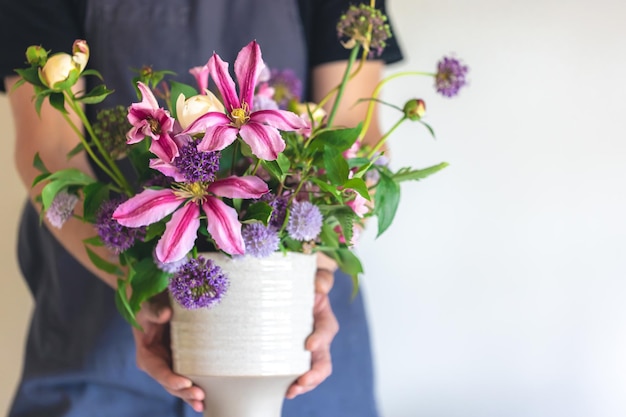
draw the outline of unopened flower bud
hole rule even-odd
[[[46,62],[48,54],[46,50],[42,46],[34,45],[27,48],[26,54],[27,62],[32,65],[39,66],[43,66]]]
[[[417,121],[421,119],[425,113],[426,110],[425,103],[422,99],[413,99],[406,102],[403,109],[404,113],[406,117],[413,121]]]
[[[86,66],[89,58],[89,49],[86,42],[82,40],[76,40],[73,46],[73,56],[66,53],[58,53],[50,56],[41,70],[40,78],[45,85],[53,89],[61,89],[69,87],[74,84]],[[68,85],[61,84],[67,81]]]
[[[176,106],[177,118],[182,128],[186,128],[197,119],[208,112],[219,112],[224,113],[225,110],[223,105],[217,97],[209,90],[205,90],[205,94],[193,96],[187,99],[181,94],[177,97]]]

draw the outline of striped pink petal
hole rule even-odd
[[[294,131],[310,127],[310,123],[293,112],[282,110],[261,110],[252,113],[250,116],[250,122],[255,122],[268,125],[283,131]]]
[[[164,218],[178,208],[182,201],[171,189],[153,190],[155,189],[147,189],[121,204],[113,213],[113,218],[118,221],[121,225],[129,227],[137,227],[149,225],[158,221]]]
[[[236,210],[215,197],[209,197],[203,204],[203,209],[207,217],[207,230],[215,242],[218,248],[231,255],[238,254],[242,254],[246,251],[241,231],[242,226],[238,219]]]
[[[210,127],[218,125],[223,125],[230,124],[230,120],[225,114],[218,112],[210,112],[203,115],[191,123],[187,128],[183,130],[180,134],[194,135],[198,133],[202,133],[206,131]]]
[[[269,191],[268,186],[263,180],[255,176],[247,176],[243,177],[232,176],[218,180],[208,186],[208,191],[220,197],[233,198],[259,198]]]
[[[251,147],[252,153],[262,160],[275,160],[278,156],[285,148],[285,143],[277,129],[263,124],[252,122],[248,122],[240,128],[240,134],[242,139]]]
[[[235,108],[239,108],[240,104],[235,87],[234,81],[228,71],[228,63],[224,62],[218,55],[214,53],[207,63],[211,77],[215,81],[216,85],[222,96],[227,112],[230,113]]]
[[[252,41],[240,51],[235,61],[234,66],[240,93],[239,99],[240,103],[246,103],[252,109],[254,92],[259,76],[264,66],[262,59],[260,47],[256,41]]]
[[[200,221],[199,217],[200,213],[199,206],[195,203],[190,202],[180,209],[175,212],[170,220],[166,225],[165,232],[157,244],[155,251],[156,256],[159,261],[163,263],[175,262],[186,256],[192,249],[197,236],[197,231],[200,225]]]
[[[160,136],[158,140],[152,140],[149,150],[155,155],[159,158],[166,162],[172,162],[179,154],[179,149],[176,143],[168,134],[165,134]]]
[[[172,178],[178,182],[185,182],[185,176],[175,166],[170,163],[164,161],[161,159],[157,158],[155,159],[150,159],[149,164],[150,168],[158,171],[167,176]]]
[[[214,126],[207,128],[205,135],[198,145],[197,150],[205,152],[210,152],[224,149],[225,148],[236,140],[238,131],[235,127],[227,125],[222,125],[218,126]]]

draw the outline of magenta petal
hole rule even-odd
[[[241,127],[240,134],[243,140],[251,147],[252,153],[262,160],[275,160],[278,156],[285,148],[285,143],[277,129],[275,128],[258,123],[249,122]]]
[[[158,140],[152,140],[149,150],[154,154],[161,159],[166,162],[172,162],[175,157],[179,156],[179,150],[177,145],[175,141],[168,135],[161,135]]]
[[[232,176],[218,180],[213,183],[208,187],[208,191],[220,197],[233,198],[259,198],[269,191],[268,186],[263,180],[255,176],[247,176],[243,177]]]
[[[138,81],[137,86],[141,93],[142,97],[142,101],[139,105],[135,104],[131,105],[131,107],[136,106],[143,109],[159,109],[158,103],[150,88],[143,83]]]
[[[203,209],[207,216],[207,230],[219,248],[225,252],[231,254],[242,254],[246,251],[241,231],[242,226],[238,219],[236,210],[215,197],[209,197],[203,205]]]
[[[160,172],[165,175],[172,178],[177,182],[185,182],[185,177],[173,164],[169,163],[157,158],[158,159],[150,159],[149,163],[149,167]]]
[[[211,77],[215,82],[217,87],[221,94],[226,108],[229,113],[235,108],[241,107],[237,95],[234,82],[228,71],[228,63],[224,62],[217,54],[214,54],[209,60],[207,64],[208,65]]]
[[[230,120],[225,114],[218,112],[210,112],[201,116],[193,122],[186,128],[180,134],[192,135],[205,132],[207,128],[218,125],[225,125],[230,124]]]
[[[137,143],[141,141],[145,138],[146,134],[144,132],[144,128],[148,122],[144,121],[138,123],[132,127],[129,131],[126,136],[127,144],[132,144]]]
[[[233,142],[235,141],[238,131],[236,127],[220,125],[207,128],[205,135],[198,145],[197,150],[205,152],[210,152],[224,149]]]
[[[202,94],[206,94],[205,90],[208,88],[208,80],[209,70],[206,64],[204,66],[200,66],[194,67],[189,70],[189,73],[194,76],[198,85],[199,90]]]
[[[300,117],[296,114],[292,112],[284,110],[262,110],[251,113],[250,122],[255,122],[268,125],[283,131],[294,131],[305,128],[310,127],[310,123]]]
[[[187,255],[193,247],[197,236],[197,231],[200,225],[199,213],[200,213],[198,204],[193,203],[189,203],[175,212],[170,220],[167,224],[163,235],[159,241],[156,247],[155,253],[158,260],[163,263],[168,263],[178,261]]]
[[[239,52],[234,64],[234,68],[238,83],[240,92],[240,103],[246,103],[252,108],[254,92],[258,78],[264,66],[262,59],[260,47],[256,41],[252,41]]]
[[[176,210],[180,205],[182,200],[174,194],[171,189],[156,190],[152,189],[146,189],[123,203],[114,211],[113,218],[118,221],[121,225],[129,227],[138,227],[148,225],[157,222]]]

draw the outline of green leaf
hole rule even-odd
[[[330,147],[339,153],[341,153],[351,147],[355,142],[361,131],[361,123],[357,127],[351,128],[336,129],[326,130],[311,139],[311,143],[308,148],[308,152],[315,152],[325,147]]]
[[[82,73],[83,76],[91,75],[95,76],[101,80],[103,80],[101,73],[94,69],[86,69],[88,70],[84,70]]]
[[[198,94],[197,90],[193,87],[176,81],[171,81],[170,84],[171,92],[170,96],[171,100],[170,106],[172,117],[177,118],[176,109],[176,101],[181,93],[187,99]]]
[[[268,172],[275,178],[281,182],[283,182],[284,178],[284,173],[279,164],[277,161],[270,161],[262,160],[261,163],[262,167]]]
[[[98,211],[102,205],[103,202],[109,200],[109,186],[99,182],[95,182],[88,185],[83,188],[84,200],[84,211],[83,216],[85,220],[91,223],[95,223]]]
[[[42,181],[47,179],[51,174],[52,173],[43,173],[34,178],[32,185],[31,183],[31,187],[35,187],[34,186]]]
[[[46,96],[44,95],[37,95],[36,98],[34,107],[38,116],[41,116],[41,108],[45,99]]]
[[[277,158],[276,162],[277,162],[280,168],[283,173],[289,171],[291,165],[291,161],[290,160],[284,153],[280,153]]]
[[[165,230],[165,224],[163,221],[159,221],[148,226],[147,229],[146,235],[144,239],[147,242],[153,239],[153,238],[162,236]]]
[[[124,275],[120,268],[116,265],[110,262],[105,260],[88,247],[86,246],[85,248],[90,259],[93,264],[98,268],[108,273],[120,276]]]
[[[399,204],[400,196],[400,186],[393,178],[381,172],[381,175],[374,196],[375,200],[374,213],[378,219],[378,232],[376,237],[379,237],[391,224],[395,216]]]
[[[43,83],[41,81],[39,77],[39,72],[38,67],[32,67],[24,69],[16,69],[15,72],[24,80],[29,83],[34,85],[43,87]]]
[[[101,84],[96,86],[88,93],[84,95],[77,98],[77,100],[87,104],[96,104],[102,102],[106,97],[114,92],[113,90],[109,90],[105,85]]]
[[[74,148],[67,153],[67,158],[70,159],[77,154],[85,150],[83,143],[81,142],[79,142]]]
[[[149,151],[149,142],[148,138],[143,140],[130,146],[129,149],[130,149],[127,155],[130,161],[140,180],[145,180],[151,175],[152,171],[149,167],[149,162],[153,155]]]
[[[365,182],[362,178],[356,178],[352,177],[354,178],[349,179],[344,183],[344,187],[352,189],[359,193],[361,196],[371,202],[371,199],[368,188]]]
[[[169,274],[157,268],[151,258],[145,258],[133,265],[129,279],[132,287],[132,295],[129,303],[132,310],[137,311],[141,308],[141,304],[153,296],[160,293],[167,288],[169,280]]]
[[[325,147],[324,150],[323,158],[327,176],[331,183],[338,186],[341,186],[348,180],[349,170],[348,164],[341,154],[337,150],[330,147]]]
[[[329,214],[335,218],[339,223],[341,227],[344,238],[347,243],[351,242],[353,237],[353,230],[354,220],[356,219],[356,215],[350,207],[346,206],[341,206],[333,209]]]
[[[66,109],[65,108],[65,99],[63,93],[54,93],[50,94],[49,99],[50,103],[54,108],[63,113],[68,113]]]
[[[341,202],[342,201],[340,197],[341,195],[341,191],[337,189],[337,186],[331,185],[324,181],[316,177],[311,177],[310,181],[317,185],[321,190],[322,191],[330,194],[334,196],[337,200]]]
[[[33,164],[33,166],[41,172],[44,173],[48,173],[50,172],[45,165],[41,159],[39,153],[37,152],[34,157]]]
[[[340,248],[332,250],[324,249],[322,252],[336,261],[341,270],[352,277],[353,285],[353,289],[352,296],[354,297],[358,293],[359,283],[358,277],[363,271],[361,263],[359,259],[352,250],[345,248]]]
[[[241,223],[249,223],[257,221],[262,222],[266,227],[270,219],[273,209],[268,203],[264,202],[258,202],[250,205],[246,211],[245,215]]]
[[[141,329],[141,327],[136,320],[135,313],[132,309],[126,297],[126,282],[120,278],[118,281],[118,287],[115,293],[115,304],[120,315],[129,323],[136,328]]]
[[[95,237],[88,238],[83,240],[83,244],[93,246],[97,247],[102,246],[104,245],[102,241],[99,236],[93,236]]]
[[[323,245],[334,248],[339,248],[339,242],[338,235],[335,231],[333,226],[327,223],[323,223],[322,230],[320,234],[320,239]]]
[[[52,174],[47,178],[51,181],[42,189],[42,202],[45,210],[47,209],[54,199],[54,198],[59,191],[71,186],[83,186],[95,182],[95,180],[80,170],[73,168],[58,171]]]
[[[393,175],[393,179],[398,183],[403,181],[412,180],[420,180],[429,176],[445,168],[449,165],[447,162],[442,162],[442,163],[429,167],[423,169],[413,170],[406,168],[400,169],[397,173]]]

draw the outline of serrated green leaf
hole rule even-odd
[[[68,113],[68,112],[65,108],[65,99],[63,93],[52,93],[49,97],[50,105],[51,103],[52,107],[59,111],[63,113]]]
[[[126,297],[126,285],[125,281],[120,279],[118,282],[118,287],[115,293],[115,304],[120,315],[130,324],[134,327],[141,330],[141,327],[136,320],[135,313],[132,309]]]
[[[88,247],[86,246],[85,248],[90,259],[93,264],[98,268],[108,273],[120,276],[124,275],[121,269],[117,265],[105,260]]]
[[[449,165],[447,162],[442,162],[442,163],[429,167],[422,169],[412,170],[409,168],[404,168],[400,170],[395,174],[393,176],[394,181],[399,182],[405,181],[412,180],[418,181],[431,175],[445,168]]]
[[[169,281],[169,274],[157,268],[151,258],[144,258],[139,262],[135,263],[132,267],[129,279],[132,287],[132,295],[129,303],[132,310],[137,311],[141,308],[141,304],[150,298],[166,289]]]
[[[374,213],[378,219],[378,232],[376,237],[378,237],[384,233],[393,221],[399,204],[400,196],[400,186],[395,180],[382,172],[374,195],[375,202]]]
[[[181,94],[187,99],[193,96],[198,95],[198,91],[193,87],[189,85],[174,81],[170,82],[171,93],[170,95],[172,103],[170,103],[170,106],[172,117],[177,118],[176,109],[176,103],[179,96]]]
[[[99,182],[95,182],[88,185],[83,188],[84,202],[83,208],[84,210],[83,216],[85,220],[91,223],[95,223],[98,211],[102,205],[102,203],[109,199],[109,186]]]
[[[266,227],[270,219],[273,209],[268,203],[264,202],[258,202],[250,205],[247,209],[244,217],[241,223],[249,223],[257,221],[262,222]]]
[[[353,227],[356,216],[354,212],[350,207],[346,206],[340,206],[340,207],[333,208],[333,210],[328,214],[337,220],[342,230],[343,237],[347,243],[351,242],[353,237]]]
[[[354,178],[349,179],[345,182],[344,187],[347,188],[352,189],[359,193],[361,196],[371,202],[371,199],[368,188],[364,180],[361,178],[352,177]]]
[[[330,147],[325,147],[323,155],[324,165],[328,179],[334,185],[341,186],[348,180],[349,172],[349,168],[347,162],[337,150]]]
[[[351,128],[334,129],[326,130],[311,139],[311,142],[307,149],[309,155],[326,147],[330,147],[337,152],[340,153],[350,148],[355,142],[361,131],[361,123],[357,127]]]

